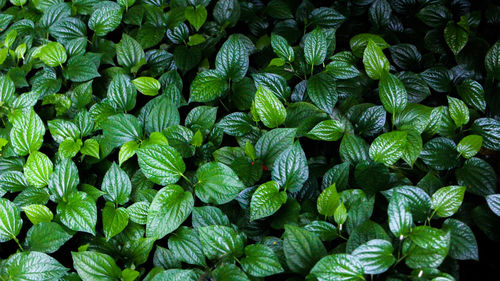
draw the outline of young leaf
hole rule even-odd
[[[327,38],[323,32],[320,28],[316,28],[305,36],[304,45],[304,54],[307,64],[314,66],[323,63],[324,60],[327,54]]]
[[[274,128],[279,126],[285,121],[287,113],[285,108],[279,99],[268,89],[263,87],[259,87],[255,95],[255,106],[260,119],[264,124],[266,126],[270,128]]]
[[[197,170],[196,175],[198,181],[195,187],[196,196],[203,202],[207,203],[224,204],[234,199],[245,187],[233,170],[229,167],[223,164],[214,162],[210,162],[203,165]]]
[[[432,207],[437,215],[441,217],[448,217],[454,214],[459,208],[461,206],[466,188],[462,186],[449,186],[438,189],[431,197]]]
[[[280,192],[280,186],[275,181],[270,181],[259,186],[255,191],[252,196],[250,203],[250,220],[255,220],[269,216],[273,214],[286,202],[287,198],[286,192]]]
[[[371,79],[378,80],[384,75],[388,74],[390,67],[389,61],[383,53],[381,48],[373,41],[370,39],[364,51],[363,56],[363,62],[367,74]]]
[[[481,148],[483,140],[484,139],[480,136],[476,135],[470,135],[465,137],[461,140],[457,146],[457,151],[465,158],[470,158],[477,154]]]
[[[82,251],[84,252],[72,252],[73,263],[76,270],[81,278],[87,280],[118,280],[121,275],[121,270],[116,264],[113,258],[106,254],[98,252]]]
[[[147,146],[138,150],[137,151],[139,166],[146,177],[157,184],[164,185],[175,183],[180,179],[186,168],[184,162],[178,152],[173,147],[166,145],[155,145],[157,144]]]

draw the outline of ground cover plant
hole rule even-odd
[[[350,0],[336,1],[280,0],[263,1],[213,0],[73,0],[0,0],[0,280],[180,280],[184,281],[307,280],[499,280],[500,196],[497,190],[500,142],[500,5],[497,1],[447,0]]]

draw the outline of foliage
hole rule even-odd
[[[484,253],[499,252],[500,196],[497,190],[500,141],[500,7],[496,1],[447,0],[345,0],[339,1],[285,0],[258,1],[250,0],[71,0],[1,0],[0,10],[0,280],[215,280],[219,281],[272,280],[457,280],[467,267],[474,275],[499,268]]]

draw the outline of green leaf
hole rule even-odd
[[[411,167],[413,167],[413,165],[421,154],[423,147],[423,143],[421,135],[416,130],[412,129],[411,129],[407,131],[406,142],[403,148],[403,152],[401,156],[402,159]]]
[[[394,236],[401,240],[410,233],[413,223],[413,219],[412,214],[410,211],[409,204],[403,195],[398,194],[400,193],[395,193],[391,198],[387,210],[389,227]]]
[[[282,151],[292,145],[296,133],[296,129],[286,128],[278,128],[269,131],[263,134],[262,136],[257,142],[255,146],[258,158],[262,160],[266,166],[272,167],[276,159]]]
[[[140,77],[131,81],[137,89],[140,92],[145,95],[149,96],[153,96],[157,95],[159,90],[161,86],[159,82],[155,79],[151,77]]]
[[[98,65],[94,64],[87,54],[86,55],[78,56],[71,57],[68,61],[66,68],[64,68],[63,74],[65,78],[70,80],[74,82],[83,82],[88,81],[97,77],[101,77],[98,71]]]
[[[114,108],[124,111],[128,111],[132,110],[135,106],[137,93],[135,88],[130,81],[129,77],[123,74],[116,74],[113,78],[108,88],[107,92],[107,96]]]
[[[203,266],[206,265],[205,258],[201,244],[198,235],[194,229],[190,228],[181,226],[173,235],[169,237],[168,242],[168,246],[170,250],[178,256],[180,260],[190,264]]]
[[[17,239],[16,237],[19,233],[21,229],[23,222],[21,218],[19,208],[10,201],[4,198],[0,198],[0,242],[6,242],[12,239]]]
[[[441,217],[448,217],[453,215],[458,210],[461,205],[463,200],[466,187],[462,186],[448,186],[439,189],[433,194],[431,199],[432,207],[437,215]]]
[[[251,281],[248,277],[240,268],[233,264],[222,264],[222,265],[216,268],[212,273],[213,277],[217,280],[224,281]]]
[[[393,131],[391,132],[385,133],[377,137],[373,142],[370,147],[369,152],[370,157],[376,162],[380,162],[388,166],[392,165],[400,159],[403,154],[404,150],[406,144],[407,132],[401,131]]]
[[[231,260],[232,257],[238,257],[242,255],[244,246],[242,238],[236,231],[229,227],[217,225],[210,226],[206,226],[198,228],[199,236],[202,248],[205,255],[208,259],[213,260],[224,258]]]
[[[223,74],[225,78],[237,82],[243,79],[246,74],[248,70],[249,64],[249,56],[248,51],[245,45],[238,34],[233,34],[226,40],[219,50],[217,54],[215,64],[216,70]]]
[[[96,5],[88,21],[88,25],[90,29],[94,31],[97,36],[104,36],[118,27],[121,22],[122,18],[122,13],[121,6],[116,3],[112,2],[105,2],[101,5]]]
[[[119,165],[120,167],[123,163],[136,154],[137,149],[139,149],[139,143],[138,143],[135,141],[130,141],[122,145],[119,151]]]
[[[369,155],[369,148],[366,142],[360,137],[355,135],[349,134],[344,134],[340,146],[339,151],[342,162],[350,162],[354,164],[364,160],[368,160],[370,156]]]
[[[450,240],[450,244],[449,255],[453,258],[459,260],[478,260],[478,246],[474,235],[470,227],[466,224],[458,220],[454,219],[448,219],[444,222],[442,227],[444,231],[449,231],[451,236]]]
[[[244,271],[253,276],[258,277],[264,277],[269,276],[280,273],[284,271],[278,259],[272,250],[268,246],[259,244],[249,245],[245,247],[245,257],[241,261],[241,265]]]
[[[383,76],[388,74],[390,68],[390,64],[388,60],[382,51],[381,47],[373,41],[370,38],[366,47],[363,54],[363,62],[367,74],[371,79],[378,80]]]
[[[135,153],[137,153],[139,165],[142,171],[147,178],[157,184],[164,185],[175,183],[180,179],[186,168],[181,156],[174,148],[167,145],[158,145],[150,145],[140,149]]]
[[[104,176],[101,188],[106,194],[104,194],[104,198],[108,201],[114,202],[115,204],[122,205],[128,202],[132,190],[132,186],[129,178],[127,174],[115,163],[113,163]]]
[[[101,158],[100,157],[99,152],[99,142],[95,139],[86,139],[83,146],[80,150],[80,153],[83,155],[91,156],[97,159]]]
[[[317,201],[317,205],[318,213],[327,217],[329,217],[334,216],[334,215],[338,208],[340,204],[341,203],[340,198],[337,192],[335,183],[332,184],[332,185],[324,189],[318,197]]]
[[[402,112],[406,107],[408,98],[407,93],[405,87],[401,81],[395,76],[389,73],[382,73],[380,77],[379,86],[379,93],[380,99],[386,111],[392,114],[398,114]]]
[[[360,281],[365,280],[364,275],[364,270],[363,265],[357,256],[345,254],[335,254],[324,257],[320,260],[312,269],[309,276],[316,278],[316,280],[320,281],[337,280],[356,281]]]
[[[263,184],[258,187],[253,194],[250,203],[250,219],[251,221],[255,220],[269,216],[273,214],[286,202],[287,198],[286,192],[280,192],[280,187],[277,182],[272,181]]]
[[[361,245],[355,249],[352,253],[352,255],[357,257],[362,265],[365,274],[380,274],[386,271],[393,265],[396,260],[393,254],[394,249],[390,241],[379,239],[375,239],[367,242]]]
[[[41,222],[31,227],[26,236],[26,242],[29,247],[30,251],[37,251],[47,253],[51,253],[55,252],[70,239],[71,239],[72,235],[67,232],[58,224],[54,222]]]
[[[500,194],[494,194],[486,196],[486,200],[488,205],[493,212],[494,213],[498,216],[500,216]]]
[[[191,192],[184,191],[183,188],[177,185],[168,185],[160,190],[155,196],[149,208],[146,227],[146,233],[147,237],[153,237],[159,239],[176,230],[187,218],[190,215],[194,205],[194,200]]]
[[[300,190],[308,178],[309,176],[309,171],[306,156],[299,142],[296,143],[280,153],[273,165],[272,174],[272,179],[280,185],[285,191],[296,192]]]
[[[485,58],[484,59],[484,64],[486,68],[488,76],[492,77],[498,80],[500,80],[500,40],[499,40],[492,46],[486,54]]]
[[[338,95],[336,87],[336,83],[333,76],[327,72],[322,72],[312,76],[307,82],[307,93],[312,102],[325,112],[332,114],[334,109],[335,104],[337,103]]]
[[[26,252],[17,253],[9,257],[4,264],[5,272],[10,280],[32,280],[36,278],[35,280],[58,280],[67,274],[68,268],[66,268],[62,265],[54,258],[46,254],[34,251],[28,251]]]
[[[287,264],[291,271],[306,274],[316,263],[316,262],[326,255],[326,249],[318,237],[312,233],[300,227],[289,225],[285,225],[283,248]]]
[[[456,98],[451,97],[447,96],[448,100],[449,108],[450,115],[454,122],[457,127],[461,127],[463,125],[467,124],[469,120],[469,110],[464,102]]]
[[[281,100],[285,100],[290,97],[291,92],[290,88],[287,83],[286,79],[282,76],[277,74],[271,73],[256,73],[251,75],[257,88],[261,87],[265,88],[269,90]]]
[[[150,204],[149,202],[145,201],[141,201],[139,202],[133,203],[133,204],[127,207],[127,210],[130,220],[138,224],[145,225],[147,222],[147,215]]]
[[[95,227],[97,220],[97,209],[95,201],[84,192],[76,191],[68,195],[67,201],[60,202],[57,206],[57,213],[62,223],[71,230],[86,232],[95,235]]]
[[[320,28],[316,28],[311,32],[305,35],[304,44],[304,54],[306,63],[313,66],[321,64],[324,60],[327,54],[327,38],[323,32]]]
[[[103,231],[107,242],[113,237],[123,231],[128,224],[129,219],[128,210],[122,207],[116,208],[112,202],[107,202],[102,212]]]
[[[83,252],[72,252],[73,264],[80,277],[84,280],[103,280],[110,281],[119,279],[121,275],[121,270],[116,264],[113,258],[107,254],[96,252],[85,251]]]
[[[481,148],[483,140],[482,136],[476,135],[470,135],[465,137],[461,140],[457,146],[457,151],[465,158],[470,158],[477,154]]]
[[[476,81],[469,79],[467,79],[457,86],[457,91],[460,96],[465,103],[470,106],[480,111],[484,112],[486,108],[486,104],[484,90],[481,84]]]
[[[231,168],[221,163],[211,162],[198,167],[196,174],[198,181],[195,187],[196,196],[204,203],[224,204],[236,198],[237,196],[245,187],[236,174]]]
[[[273,50],[276,55],[284,60],[291,62],[295,61],[294,60],[294,52],[293,48],[289,45],[286,39],[278,34],[272,33],[271,36],[271,45]]]
[[[186,7],[184,14],[185,13],[186,18],[189,22],[196,30],[197,31],[202,27],[206,20],[207,16],[207,11],[205,7],[201,5],[198,5],[195,7],[190,6]]]
[[[51,199],[58,202],[67,200],[69,196],[77,191],[77,186],[80,181],[79,177],[78,170],[74,162],[69,159],[64,159],[56,165],[56,166],[48,184],[48,188],[51,193]]]
[[[45,127],[42,120],[36,113],[33,109],[26,112],[14,121],[12,128],[10,132],[10,140],[15,152],[20,156],[24,156],[33,152],[37,151],[42,145],[43,141],[43,137],[45,133]]]
[[[134,39],[127,34],[123,34],[120,42],[116,46],[116,53],[118,64],[127,68],[132,69],[137,69],[146,62],[145,59],[145,55],[144,51],[139,43]]]
[[[43,205],[37,204],[33,204],[31,205],[27,205],[22,208],[29,220],[35,225],[44,222],[51,222],[53,218],[53,214],[49,208]]]
[[[214,100],[222,96],[228,89],[228,84],[223,73],[218,70],[205,70],[207,71],[200,72],[195,78],[191,84],[190,93],[190,101],[195,102],[206,102]]]
[[[61,65],[66,62],[67,58],[67,56],[65,48],[60,43],[56,42],[50,42],[43,46],[40,50],[38,54],[39,58],[46,64],[51,67],[56,67]]]
[[[474,157],[466,160],[462,168],[457,169],[455,173],[458,184],[467,187],[467,191],[481,196],[486,196],[492,194],[496,192],[496,188],[497,176],[493,167],[489,163],[482,159]]]
[[[266,127],[273,128],[280,126],[285,120],[287,115],[285,108],[279,99],[268,89],[263,87],[259,87],[255,95],[255,107],[260,119]]]
[[[475,134],[483,136],[483,145],[486,149],[495,150],[500,150],[500,121],[490,118],[480,118],[475,120],[470,130]]]
[[[141,125],[135,116],[128,114],[117,114],[110,117],[104,122],[102,123],[102,127],[104,138],[114,147],[119,147],[126,143],[130,141],[134,141],[138,140],[142,137],[143,131]]]
[[[50,177],[53,171],[53,164],[51,160],[44,154],[40,152],[32,152],[28,158],[24,167],[24,173],[28,182],[32,185],[36,187],[44,187],[48,185]]]
[[[365,50],[370,40],[372,41],[382,50],[390,47],[390,45],[380,36],[375,34],[365,33],[361,33],[351,38],[349,43],[351,48],[354,55],[358,57],[362,57]]]
[[[438,137],[431,140],[426,143],[420,156],[424,163],[436,170],[447,170],[455,167],[458,165],[458,161],[459,155],[456,149],[455,143],[451,140],[447,138]]]
[[[338,120],[325,120],[317,124],[314,128],[309,131],[307,135],[311,138],[326,141],[335,141],[339,140],[343,136],[345,128],[344,123]]]
[[[469,35],[469,31],[465,29],[460,25],[453,22],[449,22],[446,26],[444,30],[444,37],[447,44],[455,56],[464,48],[467,43]]]

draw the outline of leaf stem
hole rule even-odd
[[[181,177],[185,179],[189,184],[193,185],[193,184],[184,174],[180,173]]]
[[[13,236],[13,239],[17,244],[20,250],[23,252],[24,250],[16,236]]]

